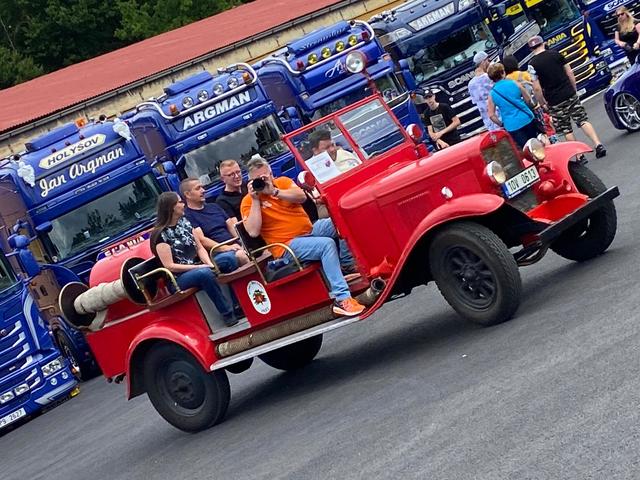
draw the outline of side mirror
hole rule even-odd
[[[307,191],[311,191],[315,188],[317,183],[315,178],[309,171],[303,171],[298,174],[297,178],[297,182],[302,189]]]
[[[23,235],[15,234],[8,237],[8,245],[16,252],[20,264],[24,272],[30,277],[34,277],[41,273],[41,268],[32,253],[28,248],[30,242],[29,238]]]
[[[46,221],[36,226],[35,229],[38,235],[50,233],[52,231],[53,227],[52,223],[48,221]]]
[[[173,162],[169,161],[162,161],[162,166],[166,174],[175,174],[177,173],[176,166]],[[182,160],[185,157],[181,157]]]

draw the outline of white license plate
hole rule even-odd
[[[577,96],[579,96],[579,97],[585,94],[586,92],[586,88],[583,88],[577,91]]]
[[[507,198],[512,198],[520,193],[540,179],[536,166],[531,166],[508,179],[502,186],[504,192]]]
[[[17,420],[26,415],[26,412],[24,408],[22,408],[18,410],[11,413],[1,418],[0,419],[0,428],[2,428]]]

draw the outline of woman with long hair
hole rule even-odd
[[[615,32],[615,43],[624,50],[630,62],[633,64],[640,51],[640,23],[635,19],[630,11],[625,6],[621,6],[616,9],[617,24],[617,28]]]
[[[506,78],[505,69],[501,63],[495,63],[490,65],[487,73],[490,79],[495,82],[488,99],[488,110],[491,120],[497,124],[504,127],[521,149],[529,139],[537,137],[538,131],[536,120],[532,111],[534,106],[531,98],[522,85],[515,81]],[[497,117],[496,107],[500,110],[501,119]]]
[[[216,279],[212,263],[204,248],[193,234],[191,223],[184,217],[184,203],[176,192],[164,192],[159,196],[157,204],[157,220],[150,237],[151,250],[158,258],[164,267],[176,275],[176,281],[181,290],[195,287],[201,289],[207,293],[220,313],[226,325],[231,326],[237,323],[239,319],[234,319],[232,306],[224,296]]]

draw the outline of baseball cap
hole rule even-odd
[[[544,41],[542,37],[538,35],[531,37],[528,41],[528,46],[533,49],[539,46],[544,43]]]
[[[424,97],[427,98],[434,97],[436,93],[429,89],[427,89],[424,94]]]
[[[487,53],[483,51],[479,51],[474,55],[473,60],[473,61],[475,65],[479,65],[485,60],[489,57]]]

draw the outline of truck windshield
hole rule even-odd
[[[435,43],[425,45],[419,35],[399,45],[403,56],[412,60],[413,64],[412,72],[419,84],[431,78],[472,59],[475,53],[496,47],[497,43],[490,31],[484,23],[480,22],[466,27],[439,38]]]
[[[529,2],[530,7],[531,19],[536,21],[539,25],[541,29],[541,34],[543,37],[552,33],[557,29],[565,26],[570,22],[580,17],[580,13],[574,3],[570,0],[539,0],[537,3]]]
[[[55,249],[54,261],[60,261],[97,245],[132,228],[136,225],[150,221],[155,217],[156,200],[161,192],[159,185],[152,174],[148,174],[128,184],[101,197],[91,201],[57,218],[51,222],[53,227],[48,236]]]
[[[4,254],[0,253],[0,291],[3,291],[13,286],[17,283],[17,279],[6,258]]]
[[[258,154],[269,161],[286,152],[287,148],[281,137],[284,132],[275,116],[271,115],[239,129],[185,154],[184,174],[188,177],[198,178],[205,188],[220,180],[218,167],[220,162],[227,159],[235,159],[243,167],[253,155]]]
[[[324,105],[317,109],[313,115],[311,120],[316,120],[335,112],[364,98],[373,93],[368,89],[359,89],[355,90],[338,99]],[[407,91],[393,74],[388,74],[374,80],[377,88],[392,109],[395,105],[395,100],[402,94]]]

